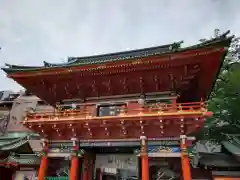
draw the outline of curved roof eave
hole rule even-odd
[[[7,67],[1,68],[2,70],[8,74],[9,74],[22,71],[34,71],[38,70],[65,67],[69,67],[77,65],[83,65],[100,64],[106,62],[111,62],[123,60],[128,60],[139,57],[145,57],[155,55],[170,54],[168,53],[181,52],[183,51],[206,47],[216,46],[223,43],[227,46],[229,46],[231,42],[231,41],[234,36],[231,36],[227,37],[227,35],[231,32],[229,31],[226,32],[216,38],[203,42],[199,43],[199,44],[183,48],[179,48],[182,42],[183,41],[166,45],[148,48],[122,52],[92,56],[82,57],[76,58],[74,61],[74,58],[69,58],[73,60],[66,62],[68,63],[60,64],[52,64],[45,61],[44,62],[44,66],[33,67],[27,66],[22,66],[6,64]],[[122,54],[126,55],[126,53],[140,53],[138,52],[143,53],[138,56],[116,57],[113,59],[107,59],[107,57],[117,56],[117,54]],[[167,48],[165,47],[169,48],[163,51],[159,51],[148,55],[148,51],[152,50],[156,50],[159,48]],[[93,59],[97,59],[94,62]]]
[[[152,47],[140,49],[125,51],[118,52],[105,54],[95,55],[91,56],[77,57],[70,57],[69,56],[68,61],[69,62],[56,64],[44,61],[44,66],[47,67],[70,65],[78,63],[80,63],[85,60],[92,59],[112,59],[113,56],[120,57],[124,58],[125,56],[129,56],[129,54],[138,54],[145,53],[149,51],[161,52],[165,52],[170,50],[173,48],[179,48],[183,42],[184,41],[178,41],[180,42],[175,42],[170,44],[159,46]]]

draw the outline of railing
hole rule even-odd
[[[45,177],[44,180],[69,180],[69,177],[61,176],[59,177]]]
[[[189,103],[167,104],[156,104],[146,105],[142,106],[137,103],[129,103],[128,105],[124,105],[120,107],[119,106],[119,111],[118,115],[112,117],[128,116],[141,115],[157,115],[161,114],[162,115],[166,114],[165,115],[173,113],[197,113],[206,112],[207,110],[207,106],[206,102],[191,102],[193,103]],[[97,114],[96,110],[96,106],[89,106],[84,106],[78,107],[75,109],[70,109],[64,110],[60,109],[52,111],[44,112],[28,112],[26,116],[25,121],[28,120],[58,120],[59,118],[63,118],[67,119],[73,117],[77,119],[82,119],[95,118],[99,117]],[[106,116],[101,116],[102,118]]]

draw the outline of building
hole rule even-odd
[[[192,164],[194,168],[194,172],[193,173],[202,173],[197,176],[199,178],[205,179],[209,176],[209,179],[232,179],[234,180],[240,178],[240,174],[239,172],[240,166],[240,162],[236,155],[231,151],[227,148],[234,146],[234,142],[228,141],[224,141],[221,143],[212,142],[208,141],[198,141],[194,146],[193,155],[194,153],[194,155],[191,160]]]
[[[3,70],[7,73],[8,77],[13,79],[45,102],[56,108],[52,110],[39,112],[33,109],[26,114],[23,123],[26,127],[40,134],[42,138],[43,151],[38,176],[38,180],[43,180],[47,176],[54,176],[61,169],[62,174],[70,172],[70,180],[76,180],[81,176],[83,180],[98,179],[109,179],[114,178],[133,179],[138,178],[143,180],[164,178],[191,180],[191,170],[187,148],[191,146],[193,139],[192,135],[203,126],[205,118],[213,114],[207,110],[206,101],[211,91],[232,38],[226,33],[214,39],[188,48],[181,48],[181,43],[173,43],[167,45],[131,51],[87,57],[71,57],[66,64],[54,64],[45,62],[43,67],[32,67],[7,64]],[[52,169],[47,168],[54,163]],[[108,154],[104,160],[103,154]]]
[[[34,96],[29,96],[24,93],[14,93],[10,91],[0,91],[1,96],[0,107],[0,171],[0,177],[6,179],[16,179],[18,180],[27,177],[31,180],[33,180],[35,177],[40,164],[40,155],[42,148],[40,142],[40,137],[38,134],[34,133],[22,125],[22,121],[25,114],[26,110],[33,109],[31,108],[40,110],[42,100]]]

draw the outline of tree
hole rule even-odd
[[[240,76],[240,65],[239,61],[240,57],[240,47],[239,38],[233,38],[229,51],[226,57],[220,72],[219,76],[216,81],[215,86],[211,94],[209,101],[209,110],[214,113],[213,117],[206,120],[205,126],[198,135],[198,138],[203,139],[210,139],[220,141],[226,139],[226,134],[232,134],[240,132],[240,107],[239,109],[240,101],[240,82],[239,84]],[[213,38],[219,36],[220,32],[218,29],[214,30],[214,34]]]

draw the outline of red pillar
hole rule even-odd
[[[78,155],[73,155],[71,161],[70,176],[70,180],[78,180],[78,176],[79,172],[78,174],[79,164],[79,157],[76,156]]]
[[[72,157],[71,161],[70,176],[70,180],[78,180],[79,170],[79,160],[78,153],[79,147],[78,140],[76,138],[72,138],[73,143],[73,147],[74,155]]]
[[[41,160],[41,162],[38,174],[38,180],[44,180],[45,177],[47,172],[48,160],[47,155],[48,149],[47,144],[47,140],[43,139],[42,142],[43,150],[43,154]]]
[[[187,146],[186,143],[187,137],[185,135],[181,135],[181,155],[182,171],[183,179],[185,180],[189,180],[193,179],[191,177],[191,168],[188,154],[187,150]]]
[[[149,180],[149,169],[148,154],[147,140],[146,136],[142,136],[140,137],[141,141],[141,151],[140,153],[141,157],[142,173],[142,180]]]

